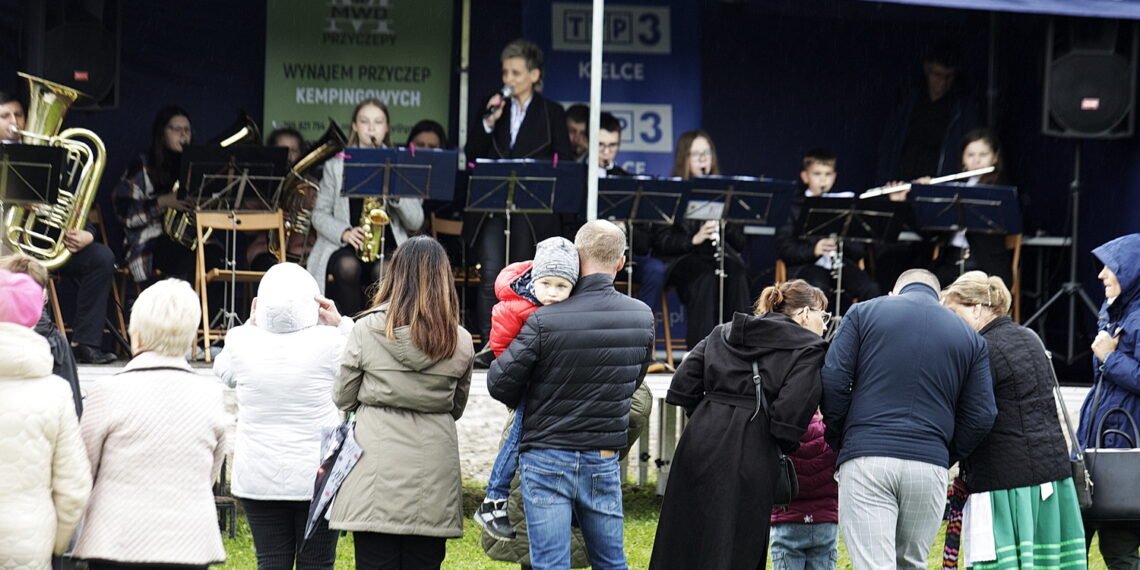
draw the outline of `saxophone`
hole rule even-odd
[[[381,253],[384,230],[383,226],[390,223],[390,217],[384,208],[380,198],[374,197],[369,197],[364,200],[362,212],[359,224],[365,232],[365,240],[363,245],[357,253],[358,258],[365,263],[370,263],[376,261]]]
[[[312,229],[311,214],[317,188],[312,182],[305,178],[305,173],[314,166],[341,152],[346,144],[346,137],[334,120],[330,118],[328,128],[319,140],[313,145],[312,149],[293,166],[282,184],[279,203],[284,215],[286,260],[304,266],[307,258],[307,246]],[[294,235],[302,236],[302,251],[298,254],[293,254],[288,251],[288,245]],[[270,232],[269,251],[276,253],[281,246],[277,243],[277,232]]]
[[[197,244],[196,218],[193,211],[181,211],[170,208],[164,212],[163,221],[164,232],[174,241],[191,250],[196,250]],[[221,147],[226,147],[236,144],[260,144],[261,135],[260,130],[255,121],[247,114],[240,112],[238,119],[219,135],[213,139],[214,143]],[[180,182],[176,181],[171,192],[178,193],[180,188]],[[203,235],[204,239],[208,239],[213,230],[209,230]]]
[[[100,138],[88,129],[70,128],[59,132],[64,116],[75,100],[86,95],[69,87],[23,73],[17,73],[29,81],[29,104],[25,129],[20,131],[24,144],[59,146],[66,150],[66,162],[56,202],[36,209],[34,214],[22,207],[8,207],[4,219],[3,239],[10,248],[36,259],[50,270],[60,267],[70,259],[71,252],[66,249],[63,239],[66,231],[83,229],[89,212],[94,200],[106,161],[105,147]]]

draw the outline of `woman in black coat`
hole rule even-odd
[[[678,368],[666,397],[668,403],[684,407],[690,419],[677,447],[661,512],[650,567],[654,569],[730,569],[763,568],[767,557],[768,534],[779,448],[784,454],[795,450],[819,402],[821,390],[820,374],[826,346],[821,337],[828,319],[824,294],[801,279],[765,288],[756,302],[754,316],[736,312],[731,322],[718,326],[692,350]],[[758,363],[764,391],[770,406],[770,416],[758,410],[753,378],[752,362]]]
[[[971,510],[988,508],[992,514],[992,531],[997,560],[986,556],[962,563],[962,567],[991,568],[1008,566],[1050,568],[1086,562],[1083,524],[1070,468],[1069,453],[1056,410],[1051,365],[1036,333],[1013,322],[1008,315],[1012,297],[1001,278],[978,271],[966,272],[943,291],[943,303],[981,334],[987,342],[998,413],[991,431],[961,464],[961,478],[975,505]],[[973,559],[981,549],[972,547],[966,551]]]

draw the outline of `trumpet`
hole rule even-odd
[[[382,245],[384,230],[384,226],[390,223],[391,218],[384,208],[380,199],[375,197],[369,197],[364,200],[362,212],[359,224],[365,233],[364,244],[357,253],[358,258],[365,263],[371,263],[377,260],[382,250]]]
[[[994,165],[982,168],[939,177],[932,178],[927,184],[934,185],[953,181],[960,180],[991,173],[995,170]],[[870,189],[862,193],[857,197],[861,199],[887,195],[908,190],[912,187],[912,183],[905,183],[900,185],[888,186],[882,186]]]

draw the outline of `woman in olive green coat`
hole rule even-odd
[[[358,319],[349,339],[332,395],[339,409],[357,411],[355,436],[364,452],[343,483],[332,504],[329,528],[353,531],[357,568],[438,568],[445,557],[446,539],[463,536],[461,476],[455,422],[462,414],[468,398],[473,358],[471,335],[459,325],[458,304],[446,251],[430,237],[414,237],[398,247],[391,259],[371,309]]]

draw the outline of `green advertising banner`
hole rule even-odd
[[[433,119],[447,126],[449,113],[454,0],[268,0],[265,81],[264,132],[283,127],[297,128],[309,141],[318,138],[325,130],[330,117],[337,121],[347,134],[353,108],[364,99],[377,98],[386,104],[391,115],[393,144],[403,144],[411,127],[421,119]]]

